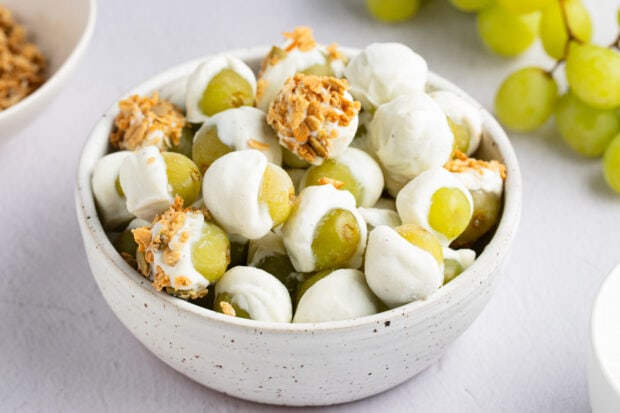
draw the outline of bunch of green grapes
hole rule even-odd
[[[534,131],[554,115],[559,132],[566,143],[579,154],[590,157],[603,157],[603,170],[605,179],[613,190],[620,193],[620,35],[608,46],[592,44],[592,21],[587,10],[580,0],[450,0],[453,6],[462,11],[476,13],[479,36],[485,45],[496,54],[509,57],[518,55],[527,50],[539,37],[546,53],[557,62],[552,69],[532,66],[523,68],[511,74],[501,83],[495,98],[495,111],[498,118],[507,128],[521,132]],[[379,20],[394,22],[406,20],[417,12],[420,0],[367,0],[367,6],[370,13]],[[569,88],[561,93],[554,77],[563,66]],[[620,9],[617,20],[620,26]]]
[[[525,67],[511,74],[501,83],[495,98],[495,111],[498,118],[507,128],[522,132],[528,132],[537,129],[553,115],[560,134],[569,147],[581,155],[594,158],[603,156],[603,174],[610,187],[620,194],[620,33],[608,47],[591,43],[592,25],[588,11],[579,0],[544,0],[534,1],[498,0],[494,8],[503,7],[507,11],[512,3],[522,6],[537,3],[540,23],[539,30],[540,39],[547,54],[556,61],[554,67],[548,70],[541,67]],[[563,67],[569,89],[561,93],[553,75],[560,76],[559,70]],[[617,18],[620,25],[620,10]]]

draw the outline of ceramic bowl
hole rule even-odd
[[[183,374],[215,390],[244,399],[265,403],[291,405],[325,405],[353,401],[385,391],[410,378],[439,359],[446,349],[476,318],[490,298],[517,229],[521,207],[521,179],[516,157],[505,133],[492,116],[484,112],[485,133],[478,156],[502,160],[507,168],[503,214],[494,236],[472,266],[429,298],[374,315],[352,320],[314,324],[277,324],[229,317],[155,291],[148,281],[127,265],[111,245],[98,219],[90,183],[94,162],[109,150],[108,137],[117,109],[115,104],[98,121],[85,145],[79,165],[76,193],[77,214],[89,263],[97,284],[110,307],[127,328],[151,351],[163,361]],[[202,59],[179,65],[137,86],[130,93],[149,94],[154,90],[176,102],[182,101],[186,78]],[[256,70],[269,47],[226,53],[241,58]],[[445,80],[431,73],[429,86],[466,94]],[[356,53],[354,49],[346,49],[349,55]]]
[[[16,104],[0,112],[0,141],[9,138],[27,126],[35,118],[46,109],[68,79],[82,57],[92,36],[95,24],[96,8],[95,0],[2,0],[2,5],[12,11],[16,19],[26,27],[30,37],[37,44],[48,61],[47,80],[34,92]]]
[[[620,263],[610,273],[602,284],[593,303],[590,325],[590,343],[588,367],[588,381],[591,404],[593,413],[613,413],[620,412]]]

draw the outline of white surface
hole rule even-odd
[[[489,109],[499,82],[512,70],[532,62],[546,62],[538,45],[518,60],[505,60],[486,52],[477,37],[474,18],[455,12],[444,0],[429,1],[412,22],[395,26],[384,25],[367,18],[361,1],[299,1],[223,2],[183,1],[180,6],[164,0],[145,1],[102,0],[99,4],[98,24],[90,48],[75,75],[48,110],[19,135],[0,144],[0,185],[4,195],[0,212],[0,276],[4,284],[0,294],[0,411],[173,411],[181,407],[187,411],[287,411],[241,401],[204,388],[167,367],[135,340],[109,310],[90,275],[73,208],[74,174],[82,144],[100,114],[120,94],[147,77],[177,63],[227,49],[281,42],[280,33],[302,23],[313,26],[318,40],[361,48],[373,41],[402,41],[427,58],[430,69],[454,81]],[[366,400],[333,408],[329,411],[353,411],[496,412],[547,411],[580,412],[589,410],[586,376],[589,309],[599,283],[620,258],[620,197],[606,189],[599,161],[579,158],[563,144],[551,124],[535,134],[511,136],[521,163],[524,185],[524,206],[521,225],[505,275],[484,312],[437,364],[395,389]],[[610,43],[616,32],[615,17],[620,1],[585,1],[597,23],[595,37],[601,43]]]
[[[620,263],[609,275],[602,284],[597,294],[593,305],[590,323],[590,348],[588,366],[588,383],[591,405],[594,413],[612,413],[620,411],[620,299]]]

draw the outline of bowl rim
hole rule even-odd
[[[605,357],[601,357],[604,353],[601,348],[601,343],[599,330],[604,329],[606,323],[601,318],[601,313],[606,314],[602,307],[610,300],[608,288],[609,284],[616,284],[620,285],[620,263],[618,263],[609,273],[602,282],[593,301],[590,319],[590,348],[597,367],[608,384],[614,391],[616,395],[620,398],[620,380],[616,377],[617,373],[613,374],[608,366],[603,363]],[[609,318],[609,316],[602,318]]]
[[[195,67],[206,59],[218,55],[231,55],[247,62],[262,59],[272,46],[259,46],[250,48],[237,49],[205,56],[178,64],[153,76],[131,88],[106,109],[91,131],[82,149],[77,170],[75,197],[78,218],[88,230],[82,234],[91,236],[98,247],[95,253],[117,269],[123,275],[133,280],[136,286],[163,304],[172,306],[209,322],[275,333],[315,333],[335,330],[339,331],[377,324],[388,324],[398,316],[422,312],[434,303],[446,298],[452,291],[482,281],[471,279],[477,271],[484,269],[485,274],[499,267],[517,230],[521,214],[522,182],[516,155],[504,130],[488,111],[461,89],[440,76],[429,71],[427,84],[437,88],[452,91],[472,102],[481,110],[485,130],[499,150],[507,169],[507,178],[504,184],[504,205],[501,219],[492,238],[471,266],[449,283],[440,288],[425,300],[419,300],[375,314],[352,319],[314,323],[281,323],[253,320],[231,317],[154,290],[150,284],[144,282],[145,278],[127,264],[109,241],[98,218],[90,182],[94,162],[99,158],[102,142],[101,132],[109,129],[110,123],[117,113],[117,101],[132,94],[146,94],[189,75]],[[362,49],[341,47],[342,51],[349,57],[359,53]]]
[[[85,51],[93,35],[96,23],[96,8],[97,10],[96,0],[85,0],[88,6],[88,10],[86,23],[78,41],[69,54],[53,74],[49,77],[35,90],[24,98],[13,105],[5,109],[0,111],[0,124],[6,119],[18,113],[26,111],[37,101],[39,97],[52,92],[62,81],[66,75],[76,64]]]

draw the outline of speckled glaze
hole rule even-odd
[[[185,375],[215,390],[244,399],[265,403],[288,405],[326,405],[357,400],[385,391],[410,378],[440,358],[450,343],[468,327],[488,302],[517,229],[521,207],[521,181],[517,161],[506,135],[494,119],[484,111],[485,132],[479,153],[482,158],[503,159],[508,171],[503,214],[494,237],[472,266],[454,280],[427,299],[374,315],[353,320],[313,324],[277,324],[232,318],[155,291],[147,281],[125,263],[108,240],[97,216],[90,185],[93,164],[108,150],[107,137],[117,110],[114,104],[96,125],[83,150],[78,172],[76,194],[77,213],[89,263],[97,284],[109,305],[126,327],[151,351],[164,362]],[[129,92],[144,94],[158,89],[163,97],[179,98],[179,88],[201,59],[179,65],[143,83]],[[269,47],[230,52],[256,69]],[[431,74],[428,81],[432,88],[445,89],[464,95],[462,91],[436,75]],[[345,49],[350,56],[358,50]]]

